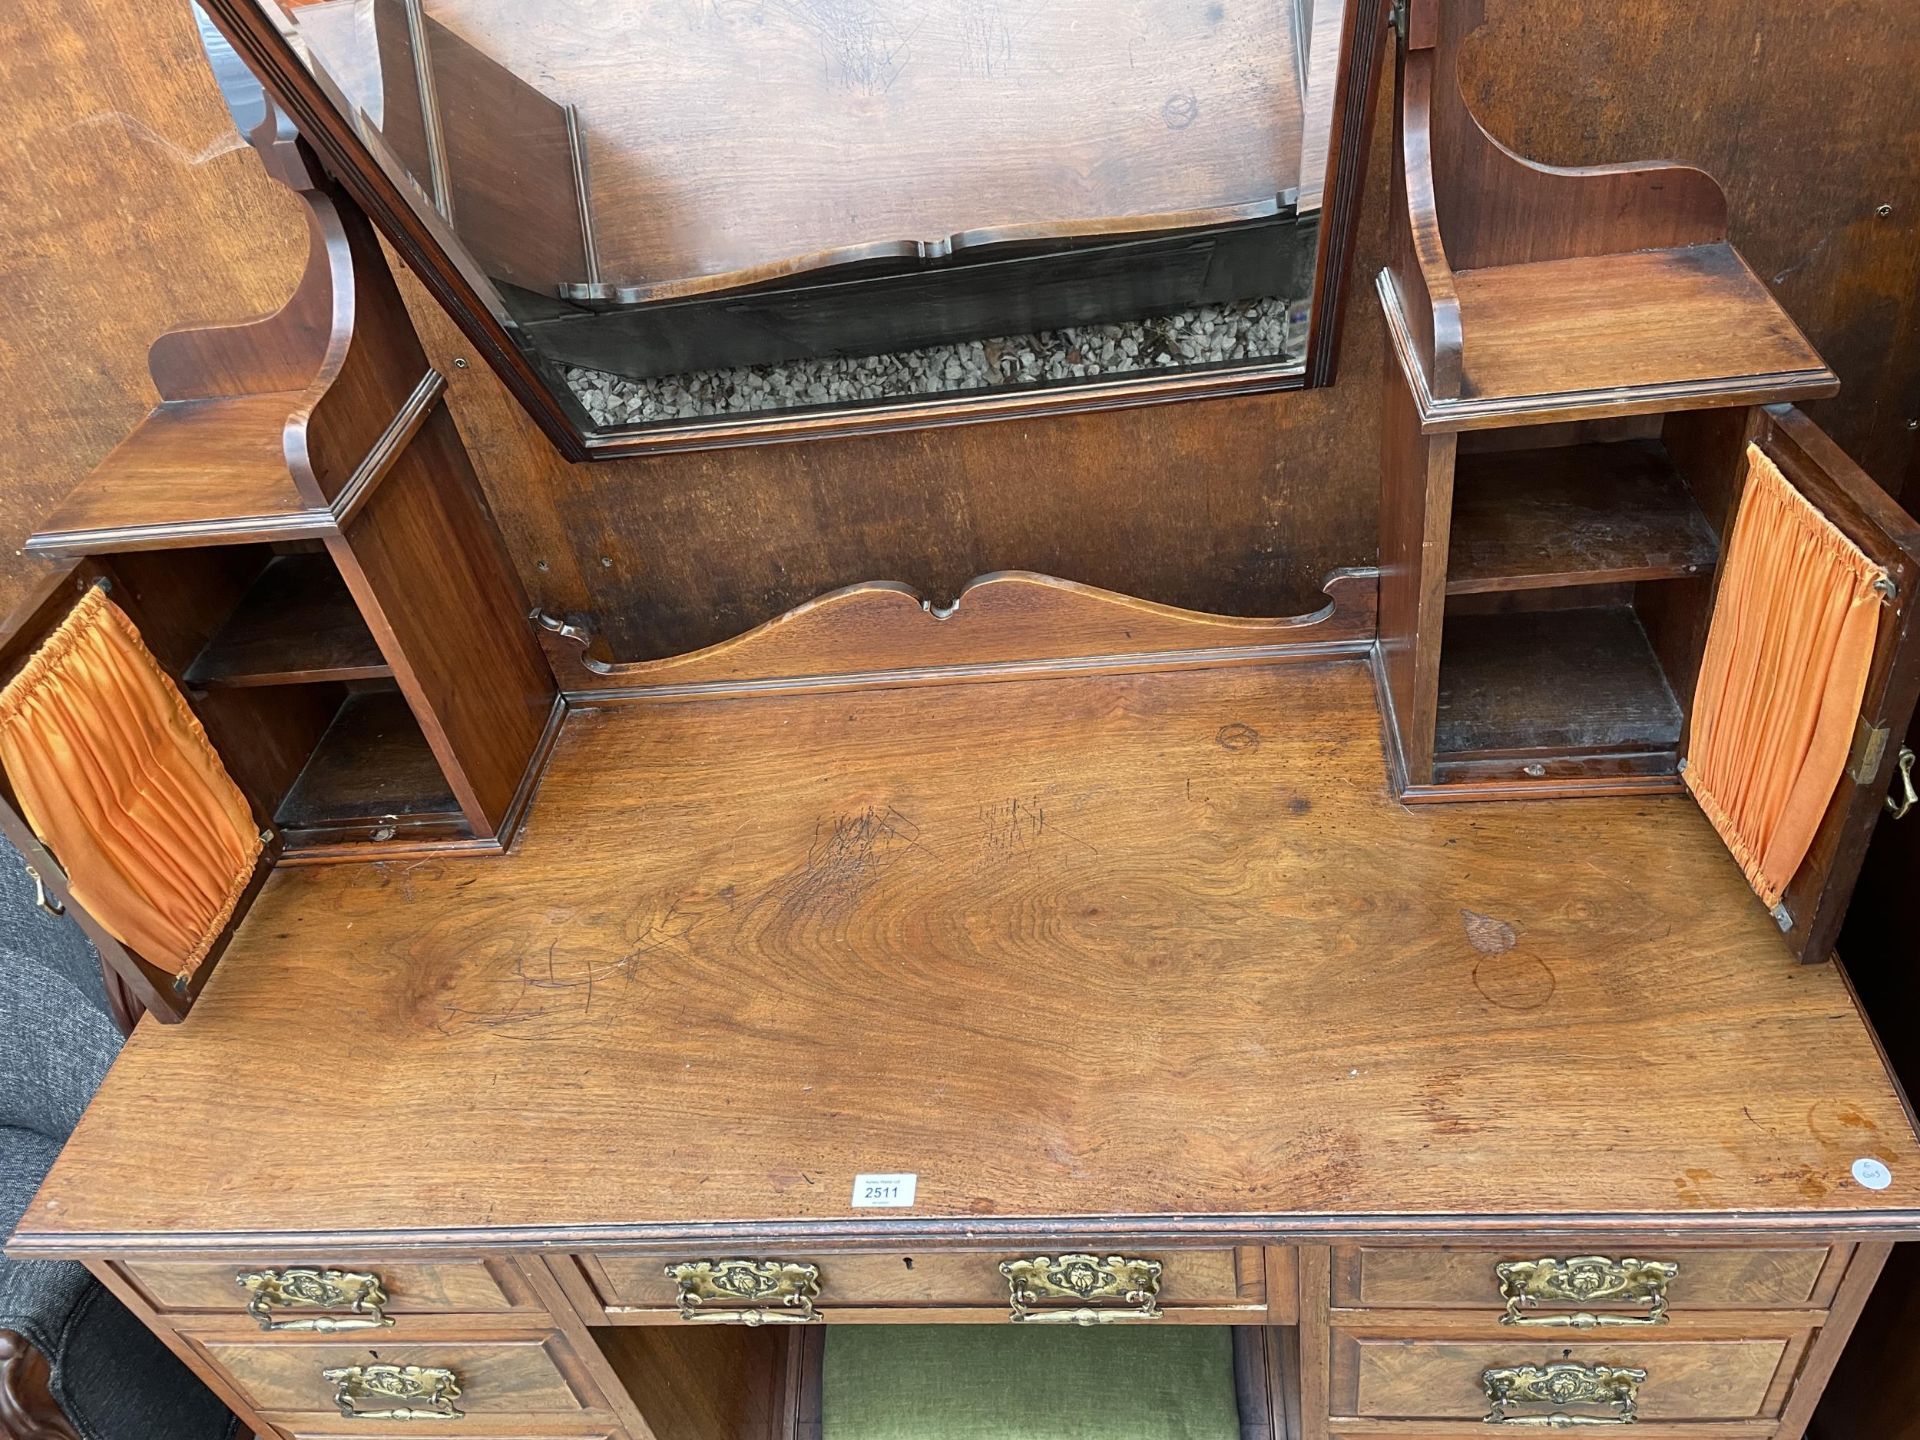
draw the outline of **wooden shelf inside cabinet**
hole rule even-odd
[[[332,559],[322,554],[276,556],[182,677],[188,685],[209,688],[388,678],[393,673]]]
[[[461,822],[461,810],[404,698],[393,689],[350,692],[276,812],[276,823],[291,834],[375,829],[384,826]]]
[[[1689,577],[1712,571],[1718,557],[1719,537],[1658,439],[1640,439],[1533,449],[1460,453],[1457,461],[1446,591],[1448,595]]]
[[[1441,658],[1435,749],[1438,758],[1672,752],[1678,744],[1683,714],[1633,608],[1623,604],[1583,608],[1448,616]]]

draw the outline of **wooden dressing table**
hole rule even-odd
[[[108,957],[181,1027],[141,1026],[9,1244],[12,1255],[80,1258],[260,1432],[304,1440],[420,1433],[519,1440],[809,1440],[822,1432],[822,1358],[843,1323],[1231,1326],[1244,1440],[1434,1440],[1519,1428],[1635,1426],[1652,1440],[1799,1437],[1894,1240],[1920,1236],[1920,1135],[1830,948],[1892,760],[1868,743],[1851,759],[1793,889],[1771,914],[1680,782],[1684,713],[1752,440],[1888,573],[1861,734],[1899,733],[1914,702],[1920,533],[1786,401],[1834,382],[1763,289],[1705,285],[1713,325],[1759,326],[1768,344],[1686,348],[1609,386],[1511,383],[1514,338],[1475,306],[1537,264],[1575,264],[1597,285],[1661,265],[1597,228],[1519,254],[1460,240],[1429,136],[1472,119],[1432,100],[1478,6],[1406,12],[1393,265],[1380,286],[1399,369],[1388,376],[1383,569],[1338,572],[1310,616],[1207,616],[1030,573],[987,575],[941,609],[895,583],[858,584],[694,655],[624,664],[579,624],[526,613],[453,435],[412,366],[373,367],[405,319],[361,222],[272,115],[255,142],[322,216],[309,286],[356,286],[357,316],[312,300],[359,384],[314,378],[358,491],[324,483],[294,509],[302,534],[239,532],[228,492],[191,517],[146,516],[108,462],[34,545],[78,565],[12,626],[5,656],[30,650],[73,586],[106,575],[190,694],[273,842],[246,910],[187,989],[105,936]],[[1460,716],[1507,713],[1459,671],[1458,595],[1553,645],[1567,613],[1605,612],[1673,725],[1620,746],[1588,736],[1590,685],[1530,696],[1517,739],[1471,751],[1443,743]],[[270,584],[272,624],[251,596],[288,554],[326,559],[346,578],[327,611],[359,642],[298,667],[274,649],[309,637],[311,610]],[[403,720],[410,775],[440,776],[451,798],[385,813],[394,747],[325,745],[337,708],[378,692]],[[1467,175],[1498,197],[1594,183],[1617,215],[1661,200],[1671,174],[1541,169]],[[1742,274],[1700,175],[1665,240]],[[318,687],[299,746],[248,747],[249,723],[296,686]],[[1540,492],[1598,469],[1603,500],[1570,538],[1540,519]],[[195,571],[145,550],[163,520],[169,554],[226,555],[228,590],[180,612]],[[320,757],[348,803],[326,827],[286,820]],[[460,527],[377,520],[381,497],[457,504]],[[240,651],[255,683],[207,684],[208,659]],[[113,528],[67,523],[108,497],[122,503]],[[506,728],[462,708],[481,691],[515,718]],[[485,595],[467,609],[442,584],[454,573]],[[286,435],[283,405],[263,421],[268,453]]]

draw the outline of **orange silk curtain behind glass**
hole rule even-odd
[[[147,649],[129,618],[98,588],[89,591],[0,696],[0,758],[30,826],[68,873],[72,896],[113,936],[151,963],[187,978],[203,960],[249,881],[262,844],[247,805],[176,686]]]
[[[1750,444],[1748,477],[1727,553],[1691,718],[1685,781],[1738,860],[1755,890],[1769,907],[1776,905],[1809,849],[1847,762],[1871,665],[1881,607],[1874,585],[1886,575],[1793,487],[1766,455]]]

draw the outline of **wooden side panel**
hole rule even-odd
[[[1424,784],[1431,780],[1438,695],[1440,648],[1452,507],[1455,436],[1422,437],[1412,397],[1401,377],[1391,373],[1383,379],[1381,503],[1380,658],[1390,710],[1387,716],[1396,786]]]
[[[792,1337],[784,1328],[692,1327],[628,1327],[601,1332],[601,1343],[610,1362],[639,1407],[656,1440],[776,1440],[784,1431]]]
[[[447,409],[437,406],[333,550],[477,835],[496,833],[537,748],[555,698],[553,679],[528,626],[524,600]]]

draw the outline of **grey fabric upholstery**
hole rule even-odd
[[[70,919],[47,916],[32,905],[32,886],[14,849],[0,839],[0,1236],[11,1234],[120,1048],[121,1037],[107,1010],[97,956]],[[52,1393],[83,1440],[225,1440],[239,1429],[233,1416],[164,1345],[77,1263],[0,1259],[0,1327],[24,1335],[50,1362]]]

